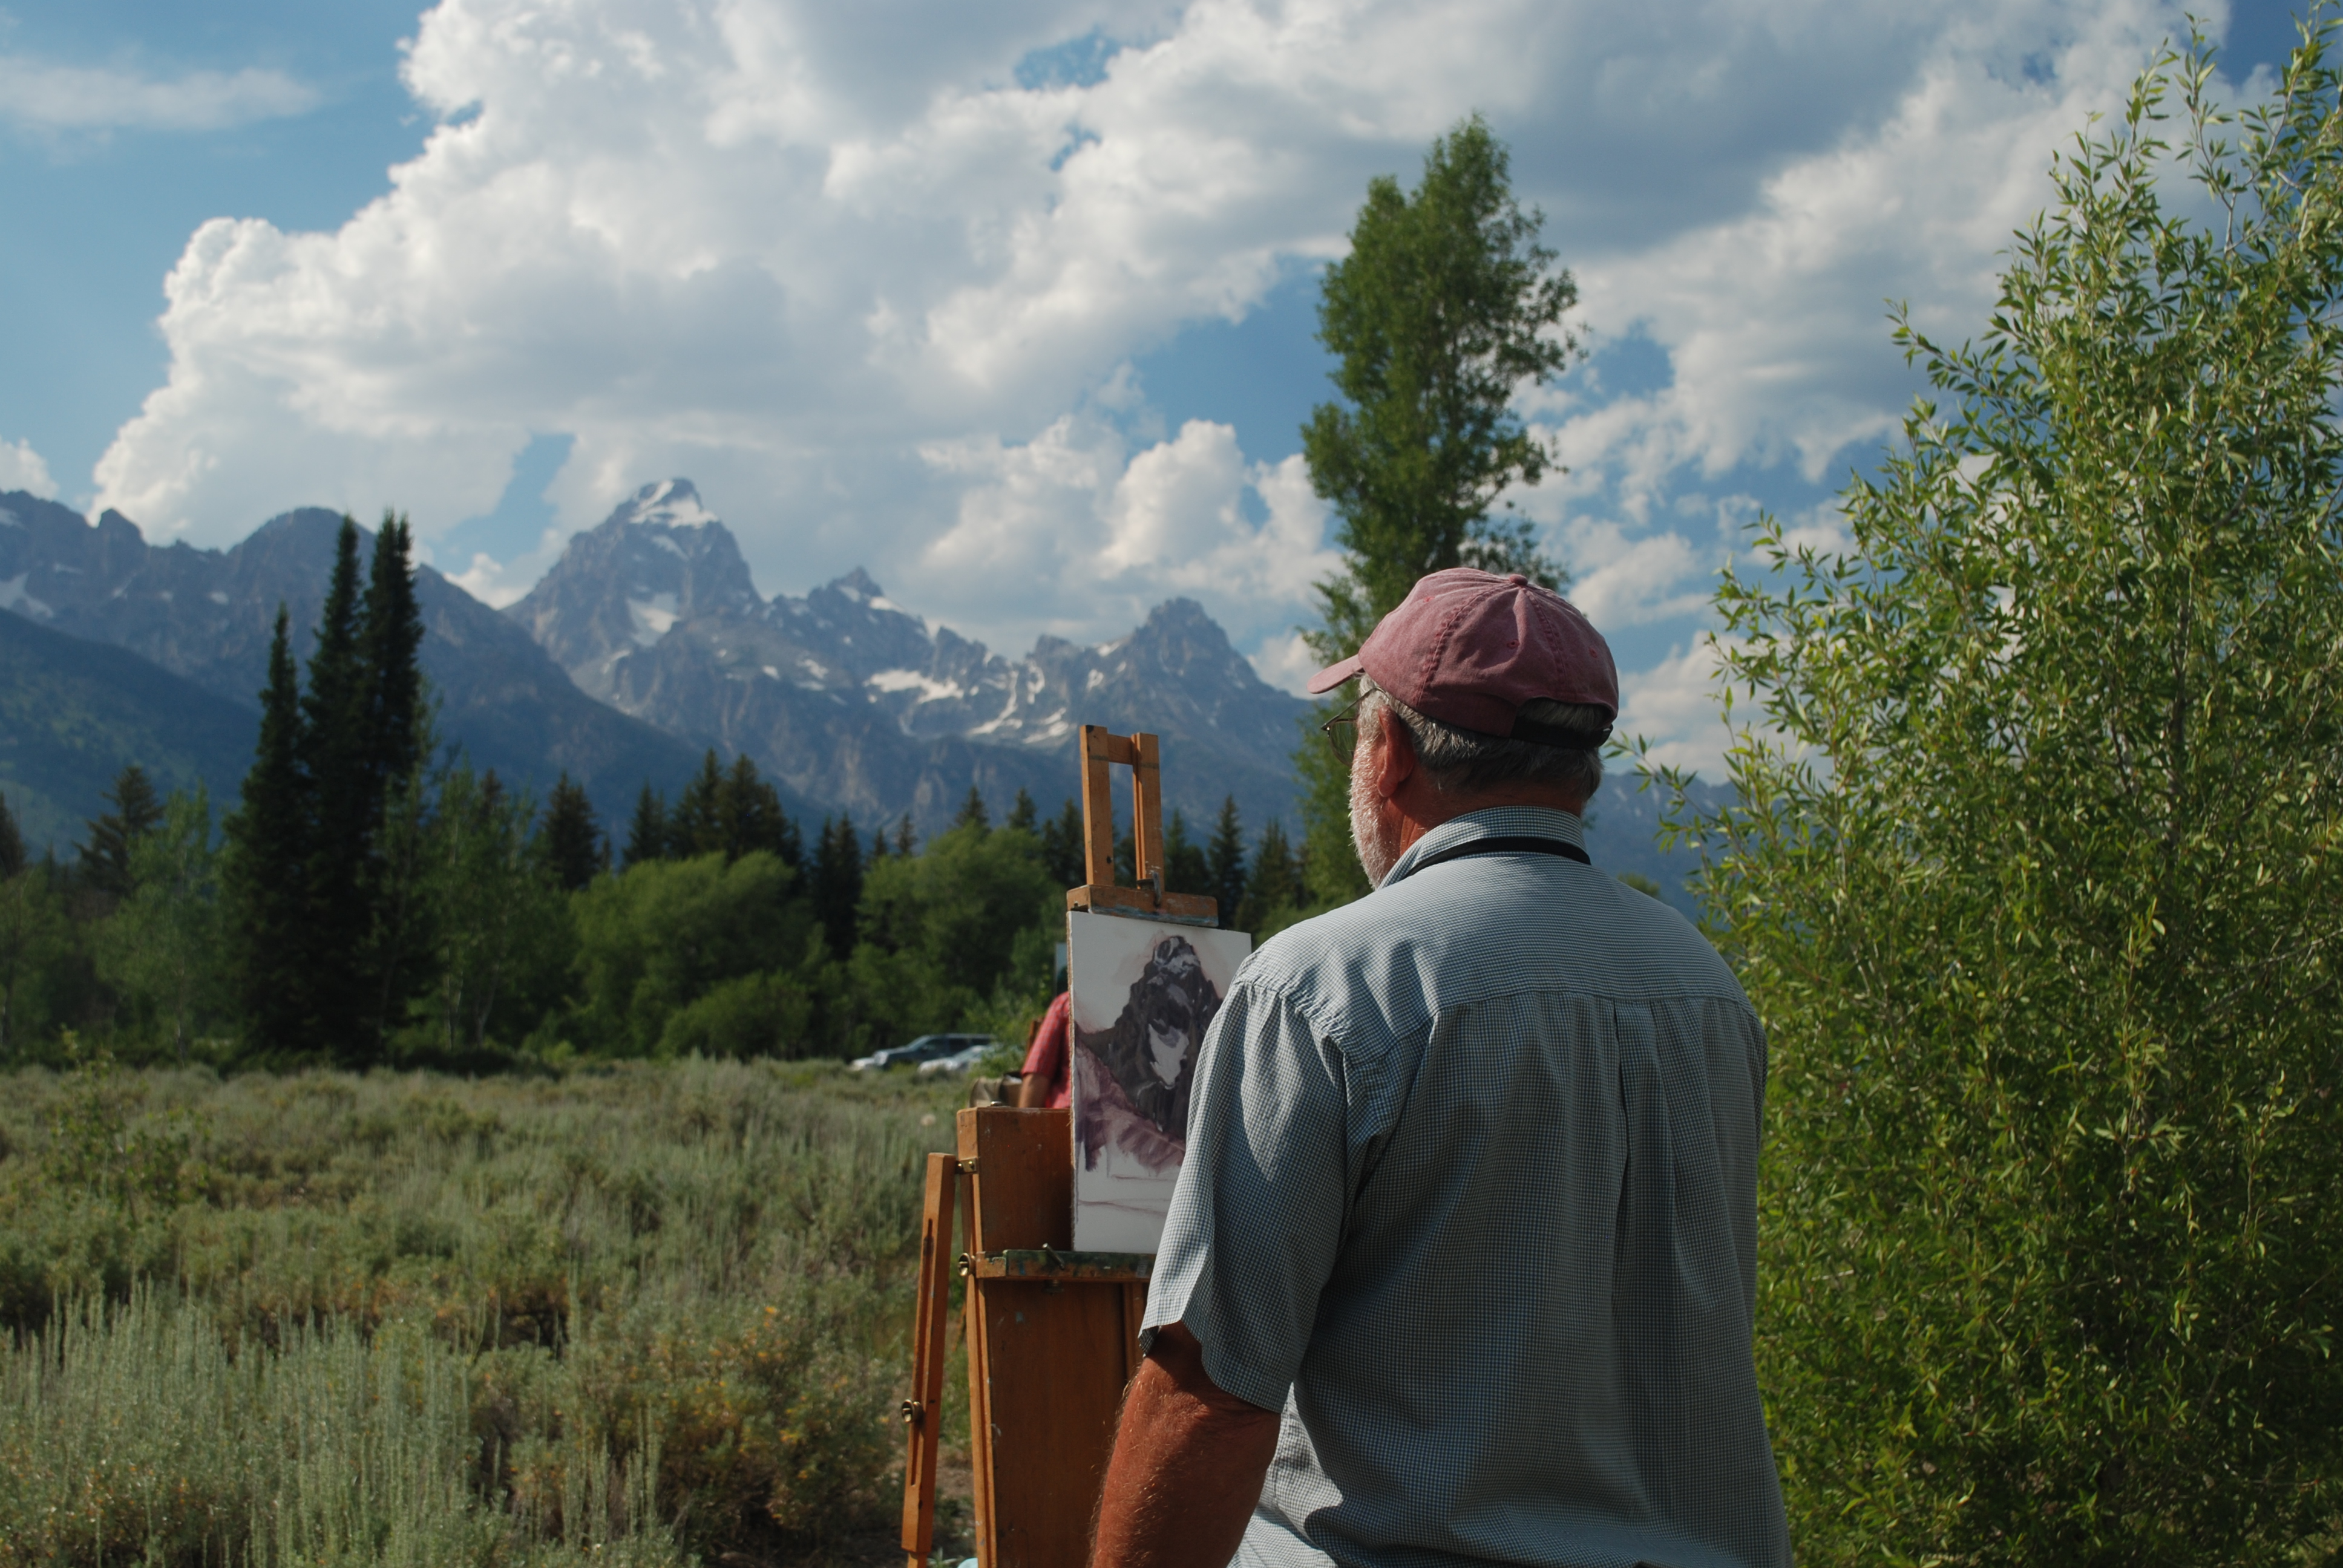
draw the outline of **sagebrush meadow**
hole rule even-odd
[[[692,1061],[535,1078],[317,1073],[221,1081],[200,1070],[18,1072],[0,1102],[0,1305],[13,1335],[0,1368],[0,1564],[499,1563],[865,1561],[889,1548],[920,1161],[949,1143],[960,1084],[850,1075],[833,1064]],[[960,1373],[946,1431],[965,1433]]]

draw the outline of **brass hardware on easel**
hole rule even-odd
[[[920,1423],[924,1413],[922,1404],[915,1400],[906,1399],[901,1403],[900,1410],[903,1422],[906,1426],[916,1428]]]
[[[969,1175],[976,1174],[978,1170],[978,1161],[972,1157],[956,1160],[956,1169],[959,1174]]]

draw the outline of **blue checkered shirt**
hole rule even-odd
[[[1283,1416],[1281,1438],[1238,1563],[1415,1568],[1490,1563],[1606,1567],[1787,1564],[1788,1535],[1753,1364],[1755,1186],[1766,1051],[1759,1021],[1725,965],[1682,916],[1596,869],[1536,851],[1481,855],[1416,870],[1424,857],[1479,837],[1532,835],[1581,842],[1580,819],[1559,811],[1506,808],[1470,813],[1427,833],[1368,898],[1277,935],[1241,969],[1199,1057],[1186,1151],[1152,1281],[1147,1325],[1186,1324],[1216,1385]]]

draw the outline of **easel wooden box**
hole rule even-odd
[[[1141,1360],[1138,1344],[1152,1256],[1072,1252],[1073,1158],[1070,1111],[994,1107],[959,1111],[956,1156],[930,1155],[927,1168],[919,1300],[913,1334],[913,1395],[903,1409],[909,1432],[902,1540],[910,1568],[924,1568],[934,1549],[935,1483],[951,1267],[969,1280],[964,1314],[969,1354],[977,1557],[982,1568],[1082,1568],[1124,1390]],[[1155,735],[1117,736],[1087,725],[1081,731],[1087,885],[1068,890],[1067,908],[1199,925],[1215,922],[1215,900],[1162,890],[1160,750]],[[1132,768],[1136,889],[1115,886],[1110,769]],[[951,1246],[955,1207],[966,1249],[956,1256]]]

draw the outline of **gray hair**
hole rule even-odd
[[[1419,713],[1362,674],[1360,717],[1363,725],[1377,705],[1386,709],[1408,729],[1429,783],[1443,795],[1473,794],[1521,783],[1552,789],[1581,802],[1594,795],[1604,779],[1599,739],[1609,729],[1610,718],[1601,707],[1536,699],[1523,705],[1521,719],[1585,739],[1588,744],[1582,749],[1494,736],[1460,729]]]

